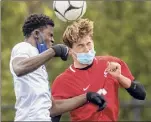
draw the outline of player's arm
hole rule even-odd
[[[146,96],[146,92],[144,86],[139,82],[135,80],[130,71],[127,64],[123,61],[122,60],[120,61],[121,67],[121,74],[118,79],[121,86],[124,87],[129,94],[136,99],[143,100],[144,100]]]
[[[68,53],[68,49],[63,45],[56,45],[51,48],[36,56],[27,58],[19,57],[14,58],[12,62],[13,69],[15,73],[17,76],[21,76],[31,72],[35,70],[39,67],[44,64],[53,57],[55,56],[56,57],[60,57],[64,60],[68,59],[67,58]]]
[[[99,95],[98,93],[92,92],[88,92],[88,93],[81,95],[71,98],[67,99],[57,100],[52,99],[52,108],[50,110],[50,116],[52,116],[52,117],[60,115],[64,113],[72,110],[77,108],[81,106],[87,102],[90,102],[94,104],[99,106],[99,110],[98,108],[99,111],[104,109],[106,106],[106,102],[103,97],[104,96]]]
[[[142,100],[144,100],[146,96],[146,92],[144,87],[141,83],[140,85],[140,82],[136,81],[132,81],[134,82],[131,82],[131,86],[128,88],[126,88],[127,92],[132,96],[137,99]]]
[[[50,111],[50,115],[52,116],[56,116],[61,114],[72,110],[78,108],[76,107],[82,106],[85,102],[86,104],[87,99],[86,98],[86,94],[84,94],[73,98],[60,100],[54,100],[53,98],[52,103],[52,107]]]
[[[110,62],[106,70],[108,71],[106,72],[108,72],[118,80],[120,85],[127,90],[129,94],[135,98],[140,100],[144,100],[146,96],[146,93],[144,88],[143,85],[142,85],[139,83],[135,81],[134,82],[134,78],[131,73],[126,63],[122,61],[118,62],[120,63],[112,62]]]
[[[124,88],[129,88],[131,85],[131,80],[127,77],[125,77],[125,76],[121,74],[119,77],[117,77],[118,80],[120,85]]]
[[[125,70],[125,66],[124,68],[123,65],[121,63],[117,62],[108,62],[108,67],[107,65],[106,72],[107,72],[113,76],[113,77],[117,79],[120,85],[124,88],[129,88],[131,85],[131,79],[127,76],[129,75],[125,75],[125,71],[124,70],[124,74],[123,71],[123,67],[124,69]]]
[[[122,75],[119,77],[119,81],[122,86],[126,89],[128,93],[136,99],[143,100],[145,99],[146,95],[146,93],[145,89],[142,84],[141,84],[137,81],[133,80],[135,81],[132,81],[128,78]]]

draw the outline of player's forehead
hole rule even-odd
[[[50,26],[52,25],[47,25],[47,26],[43,28],[43,32],[46,33],[54,34],[53,33],[54,27]]]
[[[86,44],[90,42],[93,42],[92,38],[90,37],[92,36],[86,35],[88,36],[84,36],[84,37],[79,39],[76,43],[76,45],[82,44]]]

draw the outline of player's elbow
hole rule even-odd
[[[50,115],[51,117],[55,117],[56,116],[60,114],[58,113],[62,110],[58,111],[60,110],[58,109],[56,103],[54,101],[53,104],[50,110]]]
[[[21,72],[17,71],[15,72],[16,76],[21,77],[23,74]]]
[[[144,91],[142,99],[143,100],[147,99],[146,98],[146,91]]]
[[[145,100],[146,96],[146,92],[147,91],[143,90],[137,95],[138,96],[134,98],[141,100]]]
[[[16,76],[20,77],[25,75],[29,73],[31,73],[23,69],[19,69],[19,70],[14,71],[16,75]]]
[[[58,115],[56,110],[57,109],[51,108],[50,111],[50,117],[55,117],[55,116],[59,115],[59,113]]]
[[[131,96],[132,96],[136,99],[141,100],[145,100],[146,96],[146,92],[144,86],[143,88],[143,84],[142,86],[139,82],[134,81],[131,85],[131,87],[127,89],[126,89]]]
[[[53,104],[51,109],[50,110],[50,116],[53,117],[60,115],[66,112],[67,112],[65,108],[64,110],[64,105],[60,103],[63,103],[59,101],[60,102],[56,102],[56,100]]]
[[[17,68],[13,68],[14,72],[16,75],[16,76],[20,77],[22,74],[22,72]]]
[[[30,73],[30,71],[28,67],[26,66],[20,66],[22,65],[13,67],[14,73],[15,71],[16,76],[20,77],[29,73]]]
[[[55,117],[57,115],[55,113],[51,112],[50,113],[50,117]]]
[[[18,68],[14,69],[14,71],[16,75],[16,76],[20,77],[24,75],[25,75],[25,74],[24,70],[19,69],[21,68]]]
[[[132,92],[131,96],[132,96],[136,99],[141,100],[145,100],[146,96],[146,92],[144,91],[139,91],[139,94],[138,92],[133,94]]]

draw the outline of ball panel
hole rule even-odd
[[[61,13],[55,12],[56,16],[63,21],[66,22],[68,20],[65,18],[63,18],[65,17],[60,14]]]
[[[85,14],[86,10],[86,1],[73,1],[67,0],[69,1],[54,1],[53,4],[53,8],[57,17],[61,20],[66,22],[67,21],[72,21],[76,20],[80,18]]]
[[[65,12],[69,7],[69,2],[67,1],[55,1],[53,5],[54,10],[55,10],[62,14],[63,16]]]
[[[78,9],[74,9],[70,10],[65,13],[65,18],[70,21],[76,20],[79,16],[80,14],[81,16],[81,12],[82,8]]]
[[[85,14],[87,6],[86,3],[86,1],[84,1],[82,9],[81,13],[82,12],[80,16],[81,17]]]
[[[72,5],[74,7],[82,7],[83,6],[83,2],[85,1],[69,1],[70,5]]]
[[[83,4],[81,9],[82,9],[80,14],[77,19],[79,19],[85,14],[86,10],[86,1],[83,1]]]

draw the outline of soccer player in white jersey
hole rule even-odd
[[[22,28],[25,39],[24,41],[17,44],[13,47],[11,55],[10,64],[10,70],[13,76],[14,83],[14,87],[16,98],[16,102],[15,106],[16,110],[15,121],[51,121],[50,115],[53,116],[59,115],[65,112],[70,111],[84,104],[87,104],[87,101],[92,103],[98,106],[100,110],[104,109],[106,103],[103,97],[98,94],[94,92],[90,92],[81,95],[77,93],[77,96],[73,98],[61,100],[56,100],[54,101],[51,95],[49,88],[48,75],[44,64],[52,58],[55,57],[61,57],[62,60],[66,61],[68,56],[68,49],[64,44],[59,44],[52,46],[54,42],[53,35],[54,22],[47,16],[42,14],[31,14],[25,21]]]

